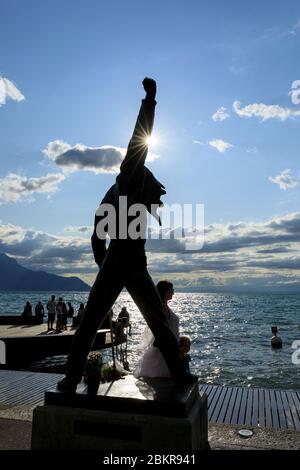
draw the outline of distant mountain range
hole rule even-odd
[[[42,271],[34,271],[21,266],[16,260],[0,252],[0,290],[32,291],[89,291],[91,287],[77,277],[64,277]]]

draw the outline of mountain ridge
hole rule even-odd
[[[0,290],[5,291],[52,291],[56,290],[67,291],[90,291],[90,286],[76,276],[69,277],[65,277],[43,271],[37,271],[31,270],[22,266],[13,258],[3,253],[0,253],[0,273],[2,274],[0,277]]]

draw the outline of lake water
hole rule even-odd
[[[292,342],[300,339],[300,295],[265,295],[177,293],[169,305],[179,316],[181,333],[189,335],[192,340],[191,361],[191,371],[199,376],[201,382],[213,384],[291,389],[300,389],[300,366],[292,363]],[[128,338],[128,356],[130,368],[133,369],[138,359],[137,347],[145,327],[145,323],[142,316],[128,294],[123,291],[114,307],[114,317],[118,314],[122,306],[126,306],[131,315],[132,336]],[[0,292],[0,314],[21,314],[26,300],[30,300],[33,306],[40,300],[45,304],[50,296],[50,292]],[[67,292],[55,292],[55,296],[62,296],[65,301],[71,301],[76,312],[80,303],[86,302],[89,293]],[[278,325],[279,335],[283,341],[283,348],[275,351],[270,347],[271,325]]]

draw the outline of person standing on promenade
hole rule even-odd
[[[176,383],[182,384],[194,382],[198,378],[186,372],[184,365],[180,357],[178,342],[169,327],[163,309],[162,301],[152,280],[147,270],[147,261],[145,253],[145,244],[147,225],[147,210],[158,220],[157,214],[152,211],[152,204],[156,209],[163,204],[159,198],[166,193],[163,186],[145,166],[145,162],[148,150],[147,140],[151,135],[154,119],[156,88],[156,82],[149,78],[144,78],[143,85],[146,95],[142,102],[132,137],[130,141],[115,184],[109,189],[96,212],[94,232],[92,236],[92,244],[95,260],[100,269],[95,282],[91,290],[83,317],[73,339],[66,366],[66,377],[58,382],[57,389],[69,393],[74,393],[78,384],[81,380],[86,359],[94,340],[98,328],[104,320],[123,288],[126,287],[145,319],[155,338],[156,343],[164,357],[169,369],[171,376]],[[105,245],[106,237],[99,229],[109,204],[113,207],[118,215],[115,219],[117,226],[115,231],[111,229],[110,219],[106,222],[107,232],[111,239],[108,250]],[[136,218],[130,215],[134,204],[138,204],[141,223],[139,236],[131,236],[130,230],[132,221]],[[126,219],[126,234],[119,232],[125,229],[119,221],[124,216],[124,212],[129,215]],[[126,208],[123,204],[125,196],[126,202]]]
[[[72,327],[74,313],[74,309],[70,301],[69,303],[68,301],[67,306],[68,304],[67,319],[71,319],[71,325]]]
[[[29,301],[26,301],[23,312],[21,316],[22,319],[25,323],[30,321],[32,317],[32,307]]]
[[[62,326],[63,302],[63,298],[61,297],[60,296],[56,305],[56,333],[60,333],[62,330]]]
[[[85,307],[83,303],[81,303],[77,312],[77,314],[74,320],[74,326],[78,327],[80,323],[85,310]]]
[[[130,315],[126,308],[127,307],[122,307],[122,308],[117,318],[117,322],[120,322],[123,328],[126,329],[128,328],[128,333],[130,337],[131,335],[131,330]]]
[[[190,367],[191,357],[189,353],[189,352],[191,348],[191,340],[189,336],[183,335],[179,337],[180,354],[185,365],[187,371],[190,372]]]
[[[44,311],[44,307],[40,300],[38,302],[35,307],[35,316],[37,320],[39,323],[43,323]]]
[[[51,300],[50,298],[47,304],[48,318],[48,331],[53,330],[53,324],[55,319],[56,311],[56,306],[55,295],[52,295]]]

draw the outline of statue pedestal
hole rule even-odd
[[[55,390],[46,392],[44,406],[39,406],[34,410],[32,432],[32,449],[107,450],[148,450],[152,449],[163,450],[196,450],[208,448],[207,396],[199,393],[197,383],[186,386],[178,386],[168,379],[153,379],[141,382],[130,375],[123,379],[109,383],[101,384],[97,393],[92,395],[87,393],[87,387],[81,383],[77,388],[77,393],[69,396]]]

